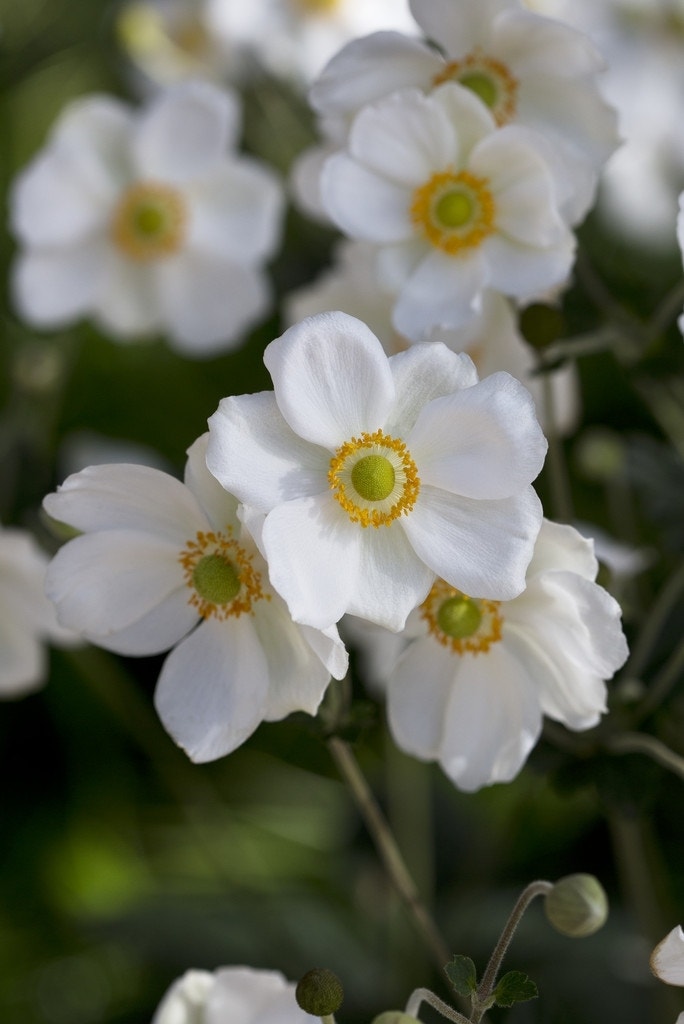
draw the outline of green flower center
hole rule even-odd
[[[496,105],[499,97],[499,92],[495,82],[489,75],[476,71],[464,73],[459,79],[460,83],[474,93],[491,109]]]
[[[390,460],[381,455],[372,454],[362,458],[355,463],[351,472],[351,482],[358,494],[367,501],[384,501],[392,492],[395,485],[395,469]]]
[[[437,623],[441,631],[452,639],[461,639],[473,636],[479,628],[482,620],[482,614],[476,602],[467,596],[462,595],[450,598],[441,603],[437,612]]]
[[[470,222],[473,218],[475,206],[471,197],[462,190],[454,190],[441,195],[434,208],[434,214],[439,223],[446,228],[458,228]]]
[[[237,596],[241,588],[241,582],[240,575],[231,561],[216,552],[201,557],[192,571],[192,583],[198,595],[206,601],[214,605],[223,605],[232,602]]]
[[[168,217],[164,210],[155,204],[143,204],[134,213],[133,218],[135,229],[139,234],[148,238],[153,238],[163,233],[167,226]]]
[[[142,181],[134,183],[123,193],[113,213],[111,225],[111,237],[119,251],[128,258],[140,262],[159,260],[174,254],[183,246],[187,229],[188,212],[184,196],[176,189],[163,183]]]

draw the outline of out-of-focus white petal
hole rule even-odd
[[[404,285],[395,305],[392,318],[395,328],[411,340],[419,341],[425,332],[435,327],[460,327],[479,309],[481,292],[488,285],[488,271],[479,248],[466,256],[455,257],[436,249],[428,251]]]
[[[108,249],[106,266],[100,278],[100,287],[94,301],[93,317],[107,334],[111,334],[120,340],[127,341],[151,335],[161,328],[154,267],[148,264],[142,264],[122,258],[114,249]]]
[[[189,249],[179,253],[172,259],[160,263],[156,271],[160,317],[168,333],[171,345],[186,356],[208,356],[234,346],[240,342],[246,332],[269,308],[271,296],[268,280],[261,271],[226,258]]]
[[[388,181],[360,164],[345,153],[339,151],[328,158],[322,168],[320,186],[321,201],[326,212],[337,225],[354,237],[380,244],[389,244],[409,240],[413,234],[413,226],[409,215],[410,193],[406,188]]]
[[[15,303],[21,316],[36,327],[58,328],[88,314],[101,286],[102,277],[107,261],[104,241],[96,235],[65,247],[27,249],[18,255],[12,270],[12,287]]]
[[[483,258],[486,262],[489,286],[507,295],[526,300],[542,295],[544,291],[565,282],[571,270],[575,253],[575,238],[569,230],[563,236],[559,243],[544,249],[520,244],[502,235],[492,235],[483,241]]]
[[[364,323],[342,312],[317,314],[293,326],[268,346],[264,354],[264,361],[273,379],[276,399],[280,410],[293,431],[306,440],[334,451],[341,443],[365,431],[371,432],[382,426],[394,399],[394,385],[388,361],[380,343]]]
[[[451,651],[435,642],[434,638],[428,636],[418,639],[410,645],[397,662],[387,686],[387,711],[389,724],[396,743],[406,752],[423,759],[436,760],[440,757],[447,709],[458,666]]]
[[[573,79],[592,76],[604,68],[605,62],[589,36],[565,23],[530,12],[514,8],[502,12],[496,20],[492,50],[492,54],[505,62],[519,78],[541,73],[552,74],[558,78]],[[574,83],[566,88],[573,89]]]
[[[144,111],[134,128],[132,150],[138,176],[144,180],[182,183],[212,171],[227,149],[234,143],[239,121],[239,106],[234,94],[205,82],[193,81],[172,86],[160,93]]]
[[[284,200],[283,189],[276,175],[266,166],[258,161],[243,157],[239,159],[221,159],[211,174],[192,184],[187,193],[191,208],[188,244],[191,249],[236,263],[250,265],[264,260],[271,256],[279,240]]]
[[[16,178],[10,196],[10,212],[12,229],[23,243],[30,246],[67,246],[105,228],[109,208],[101,199],[84,188],[74,171],[73,162],[68,155],[50,150],[39,154]]]

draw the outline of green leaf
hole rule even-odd
[[[461,955],[454,955],[452,959],[444,968],[446,974],[453,987],[458,994],[462,996],[467,997],[477,990],[477,980],[476,969],[473,961],[468,957]]]
[[[522,972],[512,971],[504,975],[499,981],[494,991],[495,1004],[502,1007],[510,1007],[515,1003],[529,1000],[537,997],[538,991],[536,984],[526,975]]]

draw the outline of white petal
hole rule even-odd
[[[346,675],[349,665],[349,657],[345,645],[340,636],[336,626],[332,626],[324,630],[315,629],[309,626],[302,625],[298,628],[311,649],[325,666],[329,674],[336,679],[342,679]]]
[[[122,188],[131,180],[132,168],[129,149],[132,128],[135,118],[134,112],[124,103],[108,95],[92,95],[75,100],[68,105],[58,119],[53,135],[55,150],[71,159],[74,173],[82,189],[103,202],[110,203],[114,201]]]
[[[26,624],[22,616],[13,612],[11,604],[6,605],[3,599],[3,613],[0,619],[0,699],[14,698],[37,689],[46,680],[47,668],[47,659],[40,639]]]
[[[271,583],[286,602],[294,620],[323,630],[338,621],[347,609],[353,597],[363,570],[361,563],[361,526],[353,524],[328,493],[317,497],[291,501],[276,508],[267,516],[263,532],[263,541],[267,556]]]
[[[401,433],[402,437],[407,438],[424,406],[434,399],[474,385],[478,379],[474,365],[469,356],[454,353],[443,344],[431,342],[414,346],[389,358],[396,389],[396,399],[385,429],[390,434]]]
[[[108,249],[107,262],[100,281],[100,288],[94,302],[94,318],[106,333],[121,340],[130,340],[150,335],[161,327],[158,297],[156,293],[154,268],[150,265],[143,265],[120,256],[112,249]]]
[[[429,180],[435,170],[459,165],[460,137],[450,118],[433,99],[416,90],[406,90],[393,94],[380,102],[364,107],[355,120],[349,134],[348,147],[350,155],[375,174],[398,185],[414,189]]]
[[[541,503],[531,487],[510,498],[498,500],[476,500],[451,494],[426,485],[422,489],[411,515],[402,518],[402,525],[414,549],[430,568],[453,586],[469,595],[497,600],[508,600],[520,594],[525,586],[525,575],[542,518]]]
[[[440,754],[447,708],[458,667],[458,663],[451,651],[439,644],[431,635],[419,639],[410,644],[398,661],[389,679],[386,692],[388,721],[395,741],[406,752],[424,759],[436,760]]]
[[[544,73],[565,79],[564,87],[572,92],[575,82],[570,83],[566,80],[595,74],[606,64],[589,36],[563,22],[529,12],[513,9],[501,13],[496,22],[493,41],[492,54],[505,62],[517,77],[524,78],[534,74]]]
[[[410,0],[409,6],[414,17],[427,36],[440,45],[451,59],[464,56],[476,48],[484,46],[488,42],[491,22],[501,8],[507,6],[509,0],[437,0]]]
[[[595,581],[598,571],[598,562],[594,552],[594,543],[569,524],[556,523],[544,518],[535,546],[535,551],[528,570],[528,579],[532,579],[537,573],[563,570],[576,573],[588,580]]]
[[[214,528],[219,531],[229,530],[236,535],[240,533],[240,525],[237,513],[238,500],[224,488],[209,471],[206,464],[206,454],[209,436],[206,432],[196,440],[187,451],[188,457],[184,473],[184,483],[197,499],[199,504]]]
[[[479,142],[496,131],[496,124],[489,110],[472,91],[454,81],[447,81],[436,88],[432,93],[432,100],[442,111],[453,127],[457,140],[460,162],[449,169],[457,170],[469,161],[471,152]]]
[[[252,266],[271,256],[279,240],[284,201],[283,189],[276,175],[265,165],[255,160],[243,157],[239,159],[222,159],[211,175],[204,177],[187,191],[191,209],[189,243],[190,248],[208,255],[215,255],[232,262]]]
[[[476,656],[457,656],[459,663],[444,723],[444,735],[439,761],[445,772],[462,790],[473,791],[492,783],[510,781],[518,774],[540,733],[542,718],[534,690],[528,678],[525,666],[518,663],[502,644],[494,644],[489,651]]]
[[[10,199],[12,229],[23,243],[33,246],[67,246],[105,227],[110,207],[85,188],[74,172],[73,163],[69,155],[49,150],[38,155],[15,179]]]
[[[188,538],[194,538],[198,529],[206,529],[208,524],[194,496],[181,482],[159,470],[144,466],[119,463],[115,464],[92,466],[68,477],[56,492],[46,496],[43,505],[48,515],[81,531],[102,530],[130,530],[145,532],[182,547]]]
[[[388,527],[368,528],[361,531],[360,570],[347,612],[396,632],[403,629],[409,613],[426,598],[434,581],[434,572],[420,560],[411,546],[398,521]]]
[[[266,714],[269,682],[268,665],[251,616],[245,615],[238,618],[230,617],[224,622],[208,619],[178,645],[167,657],[158,681],[154,699],[156,708],[164,727],[194,762],[201,763],[217,759],[233,751],[256,729]]]
[[[264,361],[272,376],[278,407],[294,432],[306,440],[334,451],[340,444],[364,431],[372,432],[383,425],[394,398],[394,384],[388,361],[380,342],[363,322],[340,311],[314,315],[293,326],[266,348]]]
[[[553,287],[562,284],[567,278],[571,270],[575,253],[575,239],[571,232],[567,231],[559,244],[545,248],[538,248],[516,243],[513,239],[493,234],[483,241],[483,258],[486,265],[491,287],[504,293],[524,300],[538,296]]]
[[[195,81],[181,83],[162,92],[151,103],[137,123],[133,140],[133,151],[139,175],[144,178],[169,182],[184,182],[210,172],[234,140],[239,116],[238,102],[235,95],[205,82]]]
[[[284,501],[319,494],[328,490],[327,476],[330,460],[330,453],[304,441],[293,432],[283,418],[272,391],[257,394],[228,397],[222,400],[217,411],[209,418],[209,438],[207,452],[207,465],[210,471],[223,486],[242,501],[265,513]]]
[[[482,291],[488,285],[486,265],[478,248],[467,256],[451,256],[439,250],[430,249],[410,277],[403,286],[393,313],[393,324],[399,332],[414,341],[420,341],[425,332],[435,327],[460,327],[478,310]]]
[[[96,642],[132,625],[145,616],[176,591],[185,588],[178,548],[168,541],[129,529],[122,531],[105,531],[76,537],[58,551],[48,569],[46,577],[46,594],[56,605],[60,623]],[[156,637],[151,635],[149,653],[158,649]]]
[[[472,498],[500,499],[518,492],[534,480],[542,468],[548,445],[536,418],[534,402],[528,390],[508,373],[499,372],[470,387],[434,400],[424,407],[406,443],[419,468],[421,482]]]
[[[144,656],[158,654],[168,650],[172,647],[196,625],[198,617],[196,609],[189,603],[191,590],[185,586],[174,591],[150,611],[131,624],[104,637],[97,635],[97,645],[105,649],[127,656]]]
[[[298,1006],[294,995],[295,985],[287,981],[279,972],[238,967],[218,969],[215,976],[216,982],[209,995],[205,1016],[201,1024],[225,1024],[232,1021],[241,1024],[307,1024],[308,1017]],[[185,1018],[177,1024],[189,1024]],[[176,1024],[170,1021],[162,1024]]]
[[[185,356],[207,356],[233,347],[242,340],[245,333],[267,312],[271,302],[270,287],[265,276],[259,271],[235,261],[197,251],[187,250],[166,261],[160,263],[157,269],[157,282],[161,316],[173,347]]]
[[[294,623],[283,601],[274,594],[270,602],[262,601],[257,604],[254,616],[254,625],[268,663],[270,683],[266,710],[264,716],[267,721],[278,721],[295,711],[303,711],[315,716],[330,679],[330,673],[308,644],[302,632],[302,628]]]
[[[479,143],[472,153],[468,170],[486,179],[494,196],[496,229],[519,242],[540,247],[556,244],[567,230],[555,207],[552,179],[548,169],[538,154],[528,143],[525,134],[514,126],[506,127]]]
[[[21,316],[34,326],[55,328],[67,324],[87,315],[93,307],[107,263],[104,241],[98,237],[81,240],[74,245],[48,249],[30,249],[19,255],[14,265],[12,282],[14,301]]]
[[[338,226],[350,236],[379,244],[390,244],[407,240],[413,236],[414,230],[409,213],[411,198],[410,190],[389,181],[371,171],[345,153],[336,153],[325,161],[321,174],[320,187],[321,201],[326,212]]]
[[[369,103],[406,87],[414,86],[427,89],[435,75],[441,70],[442,62],[438,54],[423,42],[394,31],[381,31],[351,41],[332,58],[310,90],[309,99],[312,106],[318,113],[349,115]]]
[[[668,984],[679,986],[684,986],[684,932],[678,924],[654,949],[650,959],[651,970],[662,981]]]

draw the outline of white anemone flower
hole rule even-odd
[[[0,528],[0,605],[2,612],[0,619],[0,699],[19,697],[34,691],[45,682],[48,669],[45,644],[72,645],[76,639],[72,634],[58,626],[54,609],[44,593],[46,571],[49,559],[29,533],[15,527]]]
[[[165,995],[155,1013],[151,1024],[264,1024],[307,1024],[311,1017],[297,1006],[295,995],[296,984],[287,981],[280,972],[240,967],[225,967],[212,972],[201,970],[190,970],[174,982]]]
[[[668,984],[678,986],[684,986],[684,931],[681,926],[677,924],[655,948],[651,955],[650,964],[652,972],[661,980]]]
[[[534,402],[524,386],[504,372],[479,382],[472,361],[436,342],[415,347],[388,358],[367,325],[339,311],[306,318],[268,346],[264,357],[275,391],[225,398],[209,421],[208,467],[218,480],[257,514],[265,514],[262,541],[273,585],[285,599],[295,620],[324,628],[347,612],[399,631],[412,608],[426,596],[437,573],[467,591],[502,600],[520,593],[541,520],[541,507],[531,483],[543,464],[547,444],[534,415]]]
[[[471,91],[449,81],[427,96],[417,90],[401,91],[362,110],[351,127],[347,151],[334,154],[325,162],[321,182],[321,197],[330,216],[347,235],[379,245],[378,271],[381,282],[399,294],[393,310],[393,326],[414,341],[434,327],[459,328],[479,310],[485,288],[523,300],[530,299],[567,279],[574,253],[574,238],[557,209],[554,184],[547,165],[529,141],[529,133],[515,125],[498,129],[490,113]]]
[[[269,585],[266,565],[237,515],[238,502],[209,475],[204,462],[206,434],[189,448],[184,483],[156,469],[123,463],[91,467],[68,478],[58,491],[43,499],[47,514],[84,532],[59,549],[49,568],[45,590],[56,606],[59,620],[101,647],[126,655],[152,655],[173,647],[162,668],[155,695],[155,706],[166,729],[195,762],[210,761],[233,751],[265,720],[279,720],[297,709],[314,715],[332,674],[342,678],[347,668],[346,651],[334,627],[323,632],[293,624],[285,605]]]
[[[564,23],[524,10],[517,0],[410,0],[411,11],[424,32],[439,48],[395,32],[380,32],[351,42],[330,62],[310,91],[311,104],[325,122],[328,135],[337,120],[338,138],[355,114],[364,106],[407,86],[414,86],[428,92],[445,81],[456,81],[471,91],[489,109],[498,125],[519,124],[535,131],[545,141],[544,156],[558,170],[565,168],[569,190],[562,209],[570,224],[578,223],[592,204],[600,170],[619,142],[616,113],[603,99],[598,88],[598,75],[605,63],[590,37]]]
[[[571,527],[544,520],[527,574],[527,588],[514,600],[502,602],[474,598],[439,579],[422,605],[408,619],[405,636],[411,641],[387,675],[387,710],[391,730],[398,746],[419,759],[437,761],[452,781],[462,790],[473,791],[492,783],[509,781],[517,775],[539,736],[544,714],[575,731],[594,727],[606,709],[606,682],[624,662],[628,652],[621,626],[619,604],[595,581],[598,569],[592,544]]]
[[[11,198],[12,225],[22,248],[14,268],[14,294],[19,313],[37,328],[57,328],[89,316],[109,335],[123,341],[160,332],[167,334],[172,345],[184,355],[200,356],[233,347],[269,308],[270,290],[262,265],[279,241],[283,194],[276,176],[258,161],[231,152],[238,132],[239,108],[236,96],[205,82],[186,82],[162,92],[138,115],[113,97],[89,96],[70,104],[59,119],[45,148],[16,179]]]
[[[483,291],[481,310],[462,327],[450,330],[434,329],[418,340],[425,341],[440,341],[456,352],[465,352],[473,359],[480,378],[503,369],[524,383],[534,398],[539,421],[544,430],[564,434],[571,432],[577,423],[579,402],[577,374],[573,364],[568,363],[542,377],[536,374],[536,356],[518,330],[515,312],[509,300],[495,291]],[[392,327],[391,316],[396,295],[381,286],[376,273],[377,248],[366,242],[343,239],[336,248],[333,264],[313,282],[289,294],[284,301],[284,314],[287,325],[291,325],[311,315],[333,309],[340,309],[364,321],[379,339],[388,356],[405,349],[411,342]]]

